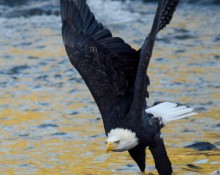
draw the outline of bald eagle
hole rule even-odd
[[[146,73],[148,67],[157,33],[164,28],[171,20],[179,0],[159,0],[158,6],[151,30],[144,42],[142,46],[138,51],[134,49],[119,37],[113,37],[111,31],[98,22],[86,3],[86,0],[61,0],[62,34],[65,48],[71,63],[77,70],[82,77],[92,94],[102,116],[105,132],[107,136],[107,140],[106,151],[120,152],[127,151],[137,164],[143,174],[145,174],[145,168],[146,148],[149,148],[153,156],[156,167],[160,175],[172,175],[172,170],[171,163],[168,157],[163,140],[160,136],[160,131],[166,122],[194,115],[193,109],[185,106],[178,106],[177,104],[169,102],[163,102],[147,109],[146,98],[148,95],[147,88],[150,83]]]

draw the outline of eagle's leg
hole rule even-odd
[[[172,168],[171,163],[168,157],[164,143],[162,137],[161,139],[159,135],[157,136],[156,136],[154,144],[149,147],[150,150],[153,156],[155,162],[156,168],[158,171],[159,175],[172,175]]]
[[[134,160],[137,164],[142,173],[142,175],[146,175],[145,170],[145,168],[146,164],[145,166],[146,152],[145,153],[146,149],[145,147],[138,146],[128,151],[130,155]]]

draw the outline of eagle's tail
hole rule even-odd
[[[167,102],[163,102],[161,103],[147,109],[146,108],[146,112],[151,114],[156,118],[160,119],[162,125],[163,125],[168,122],[175,120],[181,119],[187,117],[197,114],[198,113],[193,112],[194,109],[186,106],[179,106],[175,103]]]

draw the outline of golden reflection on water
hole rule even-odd
[[[127,153],[113,153],[109,155],[105,154],[104,146],[105,136],[88,138],[88,136],[92,136],[103,132],[102,122],[100,121],[93,123],[87,122],[97,116],[91,116],[85,113],[81,113],[74,116],[57,116],[53,113],[53,109],[50,111],[22,111],[16,108],[27,100],[33,102],[42,100],[42,97],[38,97],[38,94],[32,94],[30,95],[22,95],[18,98],[14,98],[6,95],[1,99],[1,104],[11,104],[15,107],[2,110],[0,115],[1,125],[0,131],[1,133],[1,145],[0,154],[1,158],[0,163],[1,168],[0,172],[5,175],[22,174],[50,175],[53,174],[57,175],[64,174],[83,174],[87,175],[133,174],[139,170],[135,167],[132,167],[132,172],[125,165],[134,163]],[[188,127],[183,124],[192,120],[183,120],[168,125],[163,131],[165,135],[165,140],[170,158],[174,166],[175,174],[183,174],[183,172],[197,172],[197,174],[207,174],[215,170],[219,167],[219,158],[220,154],[219,150],[213,151],[197,151],[179,147],[179,143],[191,142],[198,139],[198,135],[192,135],[193,133],[187,133],[183,134],[177,131]],[[201,132],[204,141],[208,141],[212,143],[219,139],[220,134],[210,131]],[[211,112],[207,112],[192,118],[204,121],[206,116],[210,116],[213,119],[219,120],[219,110],[214,110]],[[43,130],[36,127],[46,121],[54,122],[60,127]],[[148,150],[147,153],[147,169],[156,174],[155,170],[153,170],[154,162]],[[199,169],[194,169],[185,165],[194,163],[203,159],[205,163],[199,164]],[[70,133],[71,137],[55,137],[50,135],[59,132]],[[77,109],[83,107],[85,103],[75,103],[68,106],[72,109]],[[198,132],[202,131],[201,127],[205,127],[196,123],[190,127],[200,128]],[[46,94],[43,98],[48,100],[52,97]],[[30,134],[26,137],[22,137],[18,135]],[[57,109],[64,106],[56,104]]]
[[[105,153],[105,136],[102,121],[98,119],[100,115],[87,88],[81,83],[68,83],[71,77],[65,77],[69,72],[64,71],[72,68],[69,62],[64,65],[58,63],[67,58],[62,45],[60,32],[49,29],[37,29],[36,33],[42,39],[42,43],[47,47],[43,49],[11,47],[2,51],[5,55],[9,54],[13,57],[13,61],[1,58],[0,63],[6,67],[10,67],[18,65],[27,65],[33,68],[17,79],[13,85],[1,90],[0,111],[0,175],[24,175],[28,174],[39,175],[128,175],[138,174],[139,170],[136,165],[127,153]],[[199,38],[208,45],[198,45],[196,41],[192,46],[186,45],[194,40],[185,40],[178,42],[175,47],[172,45],[156,44],[153,58],[159,58],[164,56],[169,59],[161,63],[153,59],[150,65],[149,74],[151,80],[150,93],[150,103],[159,100],[166,100],[185,103],[198,107],[203,107],[207,109],[201,111],[199,115],[168,124],[163,130],[163,135],[169,156],[173,164],[175,174],[180,175],[202,174],[206,175],[220,168],[220,150],[204,151],[198,151],[184,147],[196,141],[205,141],[219,145],[220,129],[213,126],[219,123],[220,115],[219,103],[220,92],[215,89],[213,83],[219,82],[219,66],[215,65],[219,62],[213,58],[219,52],[220,46],[207,39],[214,32],[210,29],[207,34]],[[183,19],[183,11],[176,14],[176,21],[162,35],[167,35],[175,29],[185,29],[194,31],[198,28],[204,30],[205,20],[201,20],[204,16],[189,16]],[[154,168],[154,163],[151,154],[147,150],[147,171],[157,174]],[[50,78],[47,85],[44,81],[38,82],[34,79],[46,74]],[[8,74],[0,78],[8,82],[12,81]],[[55,124],[55,127],[39,128],[43,124]],[[187,52],[174,53],[177,49],[187,48]],[[41,60],[47,62],[48,58],[54,59],[46,64],[38,65]],[[203,65],[206,61],[215,62],[214,66]],[[187,18],[193,18],[196,22],[188,24]],[[59,73],[63,75],[60,80],[53,77]],[[78,74],[70,72],[71,76],[79,78]],[[35,83],[42,88],[31,88]],[[37,59],[27,59],[26,56],[37,57]],[[56,87],[59,82],[64,84],[60,87]],[[134,39],[142,37],[135,34]],[[73,94],[68,92],[74,89]],[[141,28],[142,32],[146,29]],[[182,132],[186,130],[191,132]]]

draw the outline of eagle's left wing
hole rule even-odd
[[[147,76],[146,74],[150,60],[150,59],[152,55],[154,45],[156,37],[159,31],[166,27],[167,24],[169,24],[172,18],[179,1],[180,0],[159,0],[159,2],[154,20],[151,31],[145,41],[143,45],[140,49],[140,59],[136,76],[134,88],[134,94],[132,104],[130,110],[130,114],[136,114],[143,111],[145,102],[145,97],[147,86],[149,85],[149,81]],[[137,115],[141,117],[141,114]]]

